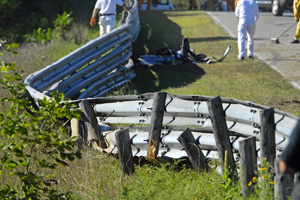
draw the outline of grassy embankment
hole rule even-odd
[[[123,91],[129,91],[136,94],[147,92],[164,91],[176,94],[213,96],[230,97],[242,100],[247,100],[280,109],[296,115],[300,114],[300,105],[291,103],[295,100],[299,100],[299,91],[293,88],[289,82],[281,77],[278,73],[271,69],[264,63],[256,59],[239,62],[237,58],[237,47],[235,42],[203,12],[197,11],[184,11],[180,12],[140,12],[141,30],[139,38],[134,44],[133,49],[135,57],[139,55],[150,54],[163,47],[168,47],[177,51],[180,47],[182,37],[190,37],[191,47],[197,53],[203,53],[210,56],[220,57],[230,43],[233,49],[224,62],[213,64],[188,64],[146,67],[136,66],[135,70],[138,76]],[[189,169],[184,169],[180,171],[168,169],[164,167],[158,168],[151,166],[136,166],[136,174],[132,177],[122,177],[117,159],[92,150],[83,152],[83,159],[69,164],[71,165],[55,172],[60,182],[58,186],[59,190],[71,190],[78,199],[200,199],[223,199],[227,198],[242,199],[240,195],[240,187],[238,183],[226,187],[222,184],[225,180],[213,170],[207,173],[200,175]],[[68,43],[56,43],[42,55],[35,53],[34,67],[30,68],[21,61],[24,70],[27,74],[42,68],[68,53],[78,46],[74,42]],[[81,31],[87,30],[88,38],[94,38],[99,30],[93,29],[92,37],[86,26]],[[254,199],[259,199],[259,195],[250,197]],[[263,188],[259,194],[263,193]]]
[[[138,94],[146,92],[164,91],[179,94],[192,95],[192,94],[213,96],[232,97],[237,99],[253,101],[257,103],[274,107],[298,115],[300,110],[298,104],[286,103],[299,99],[299,92],[292,87],[290,83],[282,78],[279,74],[257,59],[241,62],[237,61],[237,49],[236,42],[227,36],[221,28],[215,25],[209,17],[203,12],[154,12],[150,13],[140,12],[141,30],[138,40],[134,44],[133,50],[135,56],[155,53],[159,48],[166,47],[176,50],[180,49],[182,37],[190,37],[191,47],[197,53],[203,53],[210,56],[220,57],[230,43],[233,49],[224,62],[213,64],[188,64],[146,67],[142,66],[135,66],[137,76],[125,91]],[[136,177],[122,177],[119,170],[118,161],[113,158],[105,158],[96,152],[87,152],[85,158],[79,163],[73,163],[71,168],[74,176],[79,173],[78,177],[69,179],[73,184],[69,184],[70,189],[80,195],[93,197],[93,195],[106,199],[116,198],[141,199],[220,199],[226,198],[241,199],[240,188],[239,183],[231,185],[227,190],[222,187],[223,177],[218,175],[214,170],[201,176],[193,171],[186,169],[180,172],[170,171],[165,168],[154,168],[150,166],[136,167]],[[265,192],[263,188],[257,195],[249,198],[256,199]],[[85,182],[80,181],[84,176]]]
[[[232,45],[232,50],[224,62],[213,64],[188,64],[173,66],[137,67],[136,71],[137,75],[133,83],[137,88],[138,93],[163,90],[171,93],[189,95],[195,94],[200,95],[230,97],[238,99],[251,101],[285,111],[296,115],[300,114],[299,105],[293,103],[293,100],[299,100],[300,95],[298,90],[292,87],[289,81],[284,79],[280,74],[270,68],[263,62],[257,59],[251,60],[247,59],[242,62],[238,61],[237,56],[237,46],[236,41],[231,38],[224,32],[222,28],[214,24],[210,18],[203,12],[169,12],[165,14],[159,13],[151,15],[147,13],[141,13],[142,29],[138,40],[134,46],[134,50],[135,54],[147,53],[152,54],[160,48],[167,46],[172,49],[179,50],[181,45],[181,38],[186,37],[190,38],[191,47],[195,53],[203,53],[209,56],[221,57],[228,45]]]

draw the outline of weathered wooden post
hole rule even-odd
[[[122,129],[116,133],[116,142],[118,151],[118,155],[121,169],[125,174],[130,175],[134,173],[135,172],[133,159],[132,152],[130,137],[128,129]]]
[[[85,124],[85,125],[87,128],[88,133],[87,137],[87,141],[93,145],[95,145],[92,143],[96,142],[96,145],[100,146],[102,148],[107,148],[107,144],[105,142],[104,137],[101,131],[94,112],[91,105],[87,100],[84,100],[79,103],[79,107],[82,111],[83,115],[81,115]]]
[[[257,171],[257,164],[256,145],[256,141],[255,137],[252,137],[239,141],[240,165],[241,163],[241,183],[242,193],[244,197],[245,197],[250,193],[252,189],[251,185],[256,183],[255,182],[257,181],[257,176],[255,179],[255,171]]]
[[[219,158],[221,162],[223,170],[224,170],[225,152],[227,152],[227,162],[231,172],[229,177],[233,177],[235,169],[235,165],[232,148],[230,141],[228,128],[227,127],[225,116],[225,112],[224,112],[220,96],[218,96],[208,101],[208,106],[210,115],[212,122],[213,127],[213,131],[215,139],[218,152]]]
[[[147,159],[150,161],[155,161],[158,154],[160,141],[161,132],[165,107],[165,104],[167,93],[163,92],[155,92],[154,95],[153,100],[153,104],[151,116],[151,122],[150,126],[148,142],[148,146]]]
[[[292,192],[292,189],[294,185],[294,175],[288,174],[284,174],[279,171],[278,162],[280,160],[276,159],[275,160],[274,162],[275,168],[274,167],[275,173],[275,188],[274,186],[275,199],[280,200],[288,200],[288,196],[291,196]]]
[[[72,141],[75,143],[79,149],[83,149],[82,148],[84,145],[83,131],[82,131],[80,123],[81,123],[80,120],[76,119],[77,118],[72,118],[70,123],[71,125],[71,138],[74,137],[75,137],[77,138]]]
[[[201,150],[200,146],[198,145],[189,128],[187,128],[178,138],[178,140],[182,145],[186,152],[195,170],[197,170],[200,174],[202,170],[207,170],[208,168],[205,157]]]
[[[276,149],[275,134],[274,115],[274,111],[273,107],[268,109],[264,109],[260,112],[261,122],[260,144],[260,157],[263,158],[265,157],[267,162],[274,168],[274,161],[276,157]]]

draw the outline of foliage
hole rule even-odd
[[[257,173],[257,177],[253,177],[252,179],[253,180],[249,182],[248,186],[252,186],[250,185],[255,184],[254,186],[255,190],[255,194],[257,197],[257,199],[264,200],[272,200],[274,196],[274,178],[273,173],[274,175],[274,169],[272,169],[270,165],[266,160],[266,158],[262,158],[260,167]]]
[[[1,0],[0,3],[0,10],[2,11],[0,17],[1,20],[0,21],[4,19],[12,17],[12,13],[15,13],[18,8],[21,4],[21,2],[17,0]]]
[[[291,86],[289,82],[284,79],[265,64],[257,59],[251,60],[246,60],[242,63],[237,60],[237,48],[234,41],[224,33],[222,29],[214,24],[204,12],[187,11],[183,12],[140,12],[142,28],[138,40],[132,45],[136,56],[146,54],[141,48],[149,48],[148,54],[152,54],[161,47],[180,48],[182,37],[190,37],[191,46],[195,52],[202,52],[210,56],[217,56],[222,54],[229,43],[233,46],[232,50],[224,62],[213,64],[185,64],[168,66],[136,67],[137,77],[132,81],[137,90],[136,94],[152,91],[165,91],[177,94],[189,95],[193,94],[213,96],[218,95],[252,101],[299,115],[300,111],[299,104],[286,102],[295,99],[299,99],[299,92]],[[71,191],[77,195],[77,199],[139,199],[154,198],[151,194],[156,194],[156,199],[183,199],[207,199],[221,199],[226,196],[236,199],[244,199],[240,194],[240,185],[212,170],[202,175],[188,168],[173,171],[168,167],[158,168],[150,165],[136,166],[136,174],[132,177],[122,177],[118,160],[105,154],[94,151],[89,151],[77,162],[70,162],[68,167],[61,167],[56,169],[56,176],[60,181],[59,186],[67,191]],[[52,58],[49,64],[62,57],[66,52],[70,52],[72,48],[76,48],[73,43],[61,42],[46,55]],[[25,66],[24,69],[29,71],[38,71],[42,64]],[[258,199],[259,190],[264,188],[257,186],[255,194],[247,199]],[[98,29],[93,28],[94,35],[90,38],[99,36]],[[236,192],[225,191],[227,185],[232,185],[231,190]],[[124,95],[128,94],[130,89],[122,91]],[[32,59],[32,55],[25,58]],[[254,181],[260,180],[258,176]],[[39,67],[34,69],[28,67]],[[225,189],[221,186],[225,184]]]
[[[219,177],[212,173],[206,173],[202,175],[197,172],[190,169],[184,166],[179,168],[177,163],[173,164],[167,164],[159,166],[151,166],[147,165],[143,166],[136,170],[137,175],[131,184],[124,186],[122,195],[122,199],[137,199],[141,200],[146,199],[201,199],[210,198],[212,191],[215,195],[218,189],[211,187],[216,181],[220,181]]]
[[[77,21],[83,20],[87,22],[95,2],[91,1],[81,0],[42,0],[44,1],[36,0],[0,0],[0,39],[6,39],[11,42],[11,41],[18,42],[22,42],[27,38],[22,37],[27,34],[31,34],[35,30],[39,28],[43,31],[49,28],[53,29],[54,27],[52,22],[56,19],[57,15],[64,12],[64,11],[68,13],[74,10]],[[86,14],[86,18],[82,19],[83,15],[82,14],[83,9],[85,10],[89,9],[89,15]]]
[[[71,29],[72,21],[73,23],[73,18],[71,17],[72,13],[72,11],[69,13],[65,12],[61,15],[58,14],[56,19],[53,22],[55,29],[48,28],[47,30],[40,27],[38,29],[34,30],[32,34],[27,34],[23,37],[25,37],[27,42],[32,42],[37,41],[43,44],[44,44],[49,41],[50,41],[54,38],[58,39],[62,39],[66,40],[65,32]]]
[[[72,13],[72,11],[69,13],[65,12],[61,15],[58,15],[56,19],[54,20],[54,24],[56,35],[57,38],[61,38],[65,39],[65,32],[71,29],[72,21],[73,23],[73,18],[71,17]]]
[[[32,35],[28,34],[24,35],[24,38],[25,36],[27,42],[32,42],[36,40],[37,41],[43,44],[44,44],[49,41],[53,39],[53,33],[51,28],[46,29],[48,30],[42,29],[41,27],[39,28],[35,30],[34,29]]]
[[[234,199],[233,196],[239,192],[237,188],[238,188],[239,182],[232,179],[235,177],[231,177],[231,170],[229,165],[228,164],[228,154],[226,150],[225,152],[224,166],[223,175],[223,181],[221,185],[220,183],[220,186],[222,189],[223,190],[222,195],[222,199],[228,200],[230,199]]]
[[[0,134],[1,139],[0,146],[0,173],[3,177],[7,176],[7,180],[3,179],[0,183],[0,198],[5,199],[70,199],[72,196],[70,192],[60,193],[54,187],[58,182],[53,175],[51,171],[61,166],[66,167],[68,162],[81,157],[80,151],[73,151],[74,145],[72,139],[64,139],[62,133],[66,133],[66,129],[65,125],[61,123],[63,119],[79,118],[79,110],[73,108],[73,106],[66,102],[62,104],[64,100],[63,94],[55,93],[52,99],[44,99],[38,102],[40,109],[36,110],[29,104],[33,103],[21,97],[25,91],[25,86],[21,75],[17,73],[10,75],[11,70],[16,70],[15,63],[8,64],[1,62],[1,85],[8,91],[9,96],[1,99],[2,106],[10,106],[8,110],[0,113]],[[6,47],[6,51],[16,53],[12,48],[18,45],[9,45],[1,44]]]

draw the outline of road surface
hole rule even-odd
[[[279,44],[271,43],[271,38],[276,38],[282,33],[289,28],[292,24],[296,22],[294,18],[292,13],[284,13],[284,15],[280,17],[273,16],[271,12],[261,12],[260,17],[257,23],[255,35],[254,37],[255,39],[254,56],[264,61],[271,67],[277,71],[283,76],[287,79],[291,81],[292,85],[298,89],[300,89],[300,44],[290,44],[289,42],[293,39],[296,29],[296,25],[288,31],[282,35],[279,39]],[[206,12],[211,16],[215,23],[223,27],[226,32],[232,37],[236,39],[237,37],[237,28],[238,20],[235,16],[233,12]]]

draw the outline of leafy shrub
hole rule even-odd
[[[0,184],[0,195],[1,199],[68,199],[73,198],[70,192],[60,193],[55,187],[58,183],[51,171],[61,166],[64,167],[68,165],[67,161],[72,161],[76,158],[81,158],[81,152],[74,150],[74,146],[72,139],[64,138],[62,133],[66,133],[67,130],[61,119],[79,118],[79,110],[73,108],[73,106],[66,102],[63,105],[64,98],[63,94],[55,93],[51,99],[45,99],[38,101],[39,109],[35,110],[31,104],[34,103],[21,97],[25,91],[22,75],[16,73],[12,74],[11,71],[16,69],[15,63],[8,63],[1,62],[0,71],[2,87],[8,91],[8,97],[0,99],[2,106],[10,107],[4,112],[0,112],[0,173],[2,177]],[[18,45],[4,45],[7,52],[17,53],[12,49]]]
[[[261,163],[261,165],[257,173],[257,177],[253,177],[253,178],[248,185],[249,186],[252,184],[258,183],[254,186],[255,192],[256,196],[257,194],[257,199],[270,200],[275,199],[273,198],[274,194],[274,171],[271,166],[266,160],[266,158],[262,158]]]
[[[73,19],[71,16],[72,15],[72,11],[69,13],[65,12],[61,15],[58,14],[57,19],[53,21],[55,29],[56,37],[66,39],[65,36],[65,32],[70,30],[72,25]]]
[[[49,41],[53,39],[53,33],[51,29],[51,28],[46,29],[48,30],[42,29],[41,27],[33,31],[32,35],[27,34],[23,37],[25,37],[27,42],[35,42],[33,41],[39,42],[43,44],[44,44]]]
[[[71,17],[72,13],[72,11],[69,13],[65,12],[61,15],[58,14],[56,19],[53,22],[55,29],[48,28],[46,31],[46,29],[42,29],[41,27],[35,30],[34,30],[32,34],[27,34],[23,36],[25,37],[27,42],[39,42],[43,44],[55,38],[56,39],[62,39],[66,40],[66,37],[65,32],[71,29],[73,18]]]

